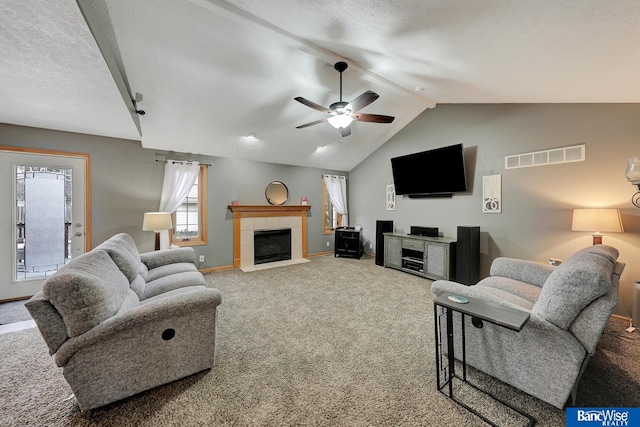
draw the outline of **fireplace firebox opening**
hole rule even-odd
[[[279,229],[275,230],[259,230],[254,231],[254,265],[278,261],[288,260],[292,260],[291,251],[291,229]]]

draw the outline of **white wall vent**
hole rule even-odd
[[[505,168],[509,169],[557,164],[574,162],[585,161],[585,144],[578,145],[553,149],[513,155],[505,156]]]

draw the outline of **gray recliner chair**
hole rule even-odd
[[[216,319],[217,307],[221,302],[221,295],[218,290],[201,286],[188,286],[167,291],[143,300],[131,289],[129,280],[106,251],[95,249],[74,259],[44,282],[42,291],[30,299],[26,304],[58,366],[63,368],[63,374],[71,387],[82,411],[102,406],[155,387],[213,367],[216,347]]]
[[[618,252],[615,248],[604,245],[596,245],[579,250],[557,267],[511,258],[496,258],[491,265],[490,276],[471,286],[444,280],[434,281],[431,292],[436,296],[453,294],[482,300],[530,313],[530,319],[519,333],[515,331],[486,322],[482,328],[475,327],[470,316],[466,316],[467,360],[468,364],[523,391],[559,408],[563,408],[569,399],[574,404],[580,378],[596,348],[598,342],[617,303],[619,279],[626,264],[617,261]],[[459,313],[454,313],[456,356],[461,346]]]

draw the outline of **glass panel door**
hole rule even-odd
[[[18,149],[14,151],[9,147],[0,147],[0,200],[5,200],[0,205],[0,301],[29,297],[40,291],[44,280],[75,257],[85,252],[87,248],[87,234],[89,230],[84,227],[87,214],[86,175],[89,159],[88,155],[38,150]]]

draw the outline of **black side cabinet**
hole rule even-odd
[[[339,256],[348,257],[359,259],[363,255],[362,234],[362,229],[356,230],[352,227],[340,227],[335,229],[335,235],[334,256],[337,257]]]

